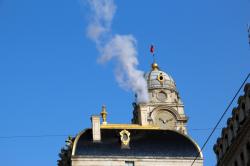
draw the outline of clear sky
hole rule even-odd
[[[59,151],[65,144],[66,135],[74,135],[86,128],[90,127],[90,115],[100,113],[102,104],[107,104],[108,122],[113,123],[129,123],[132,116],[132,104],[135,95],[130,91],[125,91],[119,87],[114,77],[114,61],[101,66],[97,61],[99,54],[94,43],[86,37],[87,15],[88,9],[83,1],[75,0],[45,0],[41,1],[27,0],[0,0],[0,148],[0,157],[1,165],[10,166],[51,166],[56,165]],[[125,34],[133,34],[137,41],[139,68],[144,71],[149,71],[152,58],[149,53],[149,45],[153,42],[156,46],[156,58],[160,68],[172,76],[176,82],[181,97],[185,105],[185,111],[189,119],[188,125],[189,133],[201,146],[245,77],[250,72],[250,48],[248,44],[246,23],[250,22],[250,0],[209,0],[205,1],[195,0],[184,1],[152,0],[143,1],[127,0],[116,0],[117,11],[113,21],[112,28],[114,33]],[[204,150],[205,166],[215,165],[215,157],[212,148],[220,132],[216,132]],[[220,126],[225,126],[225,118]],[[229,112],[226,117],[230,116]]]

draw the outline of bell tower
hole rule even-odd
[[[187,134],[186,124],[188,119],[184,112],[184,105],[181,100],[174,81],[170,75],[161,70],[156,62],[154,62],[151,67],[151,71],[145,74],[145,78],[147,82],[149,99],[148,103],[134,103],[133,105],[134,107],[132,123],[143,125],[150,125],[159,127],[161,129],[171,130],[175,130],[185,134]]]

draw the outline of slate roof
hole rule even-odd
[[[164,157],[195,157],[199,152],[197,145],[188,137],[175,131],[167,130],[157,130],[135,129],[127,129],[130,133],[130,149],[125,149],[121,148],[121,144],[119,132],[123,130],[119,129],[101,129],[101,142],[97,143],[92,141],[92,129],[88,129],[80,135],[75,148],[75,156],[137,156],[141,156]]]

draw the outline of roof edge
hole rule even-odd
[[[92,128],[87,128],[83,130],[79,133],[77,135],[74,141],[71,155],[74,156],[75,156],[76,146],[78,142],[78,141],[82,134],[83,134],[88,130]]]
[[[189,136],[174,130],[167,130],[173,132],[174,132],[184,137],[193,143],[198,153],[197,154],[198,158],[203,159],[203,155],[201,150],[198,144],[190,137]],[[76,148],[78,141],[82,135],[83,134],[88,130],[91,130],[91,128],[87,128],[83,130],[79,133],[77,135],[73,144],[72,152],[72,156],[76,156],[75,155]],[[115,126],[114,126],[111,128],[100,128],[103,129],[125,129],[118,126],[123,124],[112,124],[114,125],[118,125],[117,127],[119,128],[115,128]],[[139,128],[124,128],[127,129],[134,130],[139,129]],[[147,130],[147,128],[140,128],[141,129]],[[124,125],[130,126],[130,125],[126,124]],[[156,130],[158,129],[154,129],[152,130]],[[131,125],[132,127],[133,125],[133,124]],[[157,130],[162,130],[160,129],[159,129]]]

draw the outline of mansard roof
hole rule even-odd
[[[123,129],[101,129],[101,142],[93,142],[92,137],[92,129],[88,129],[78,135],[75,140],[73,149],[72,156],[89,156],[87,157],[95,156],[93,157],[102,156],[125,156],[127,157],[132,156],[143,157],[147,156],[156,157],[188,157],[196,157],[198,153],[200,158],[202,155],[199,151],[199,146],[187,136],[178,132],[169,130],[158,130],[136,129],[127,129],[130,133],[130,139],[129,148],[123,149],[121,145],[120,134],[119,134]]]

